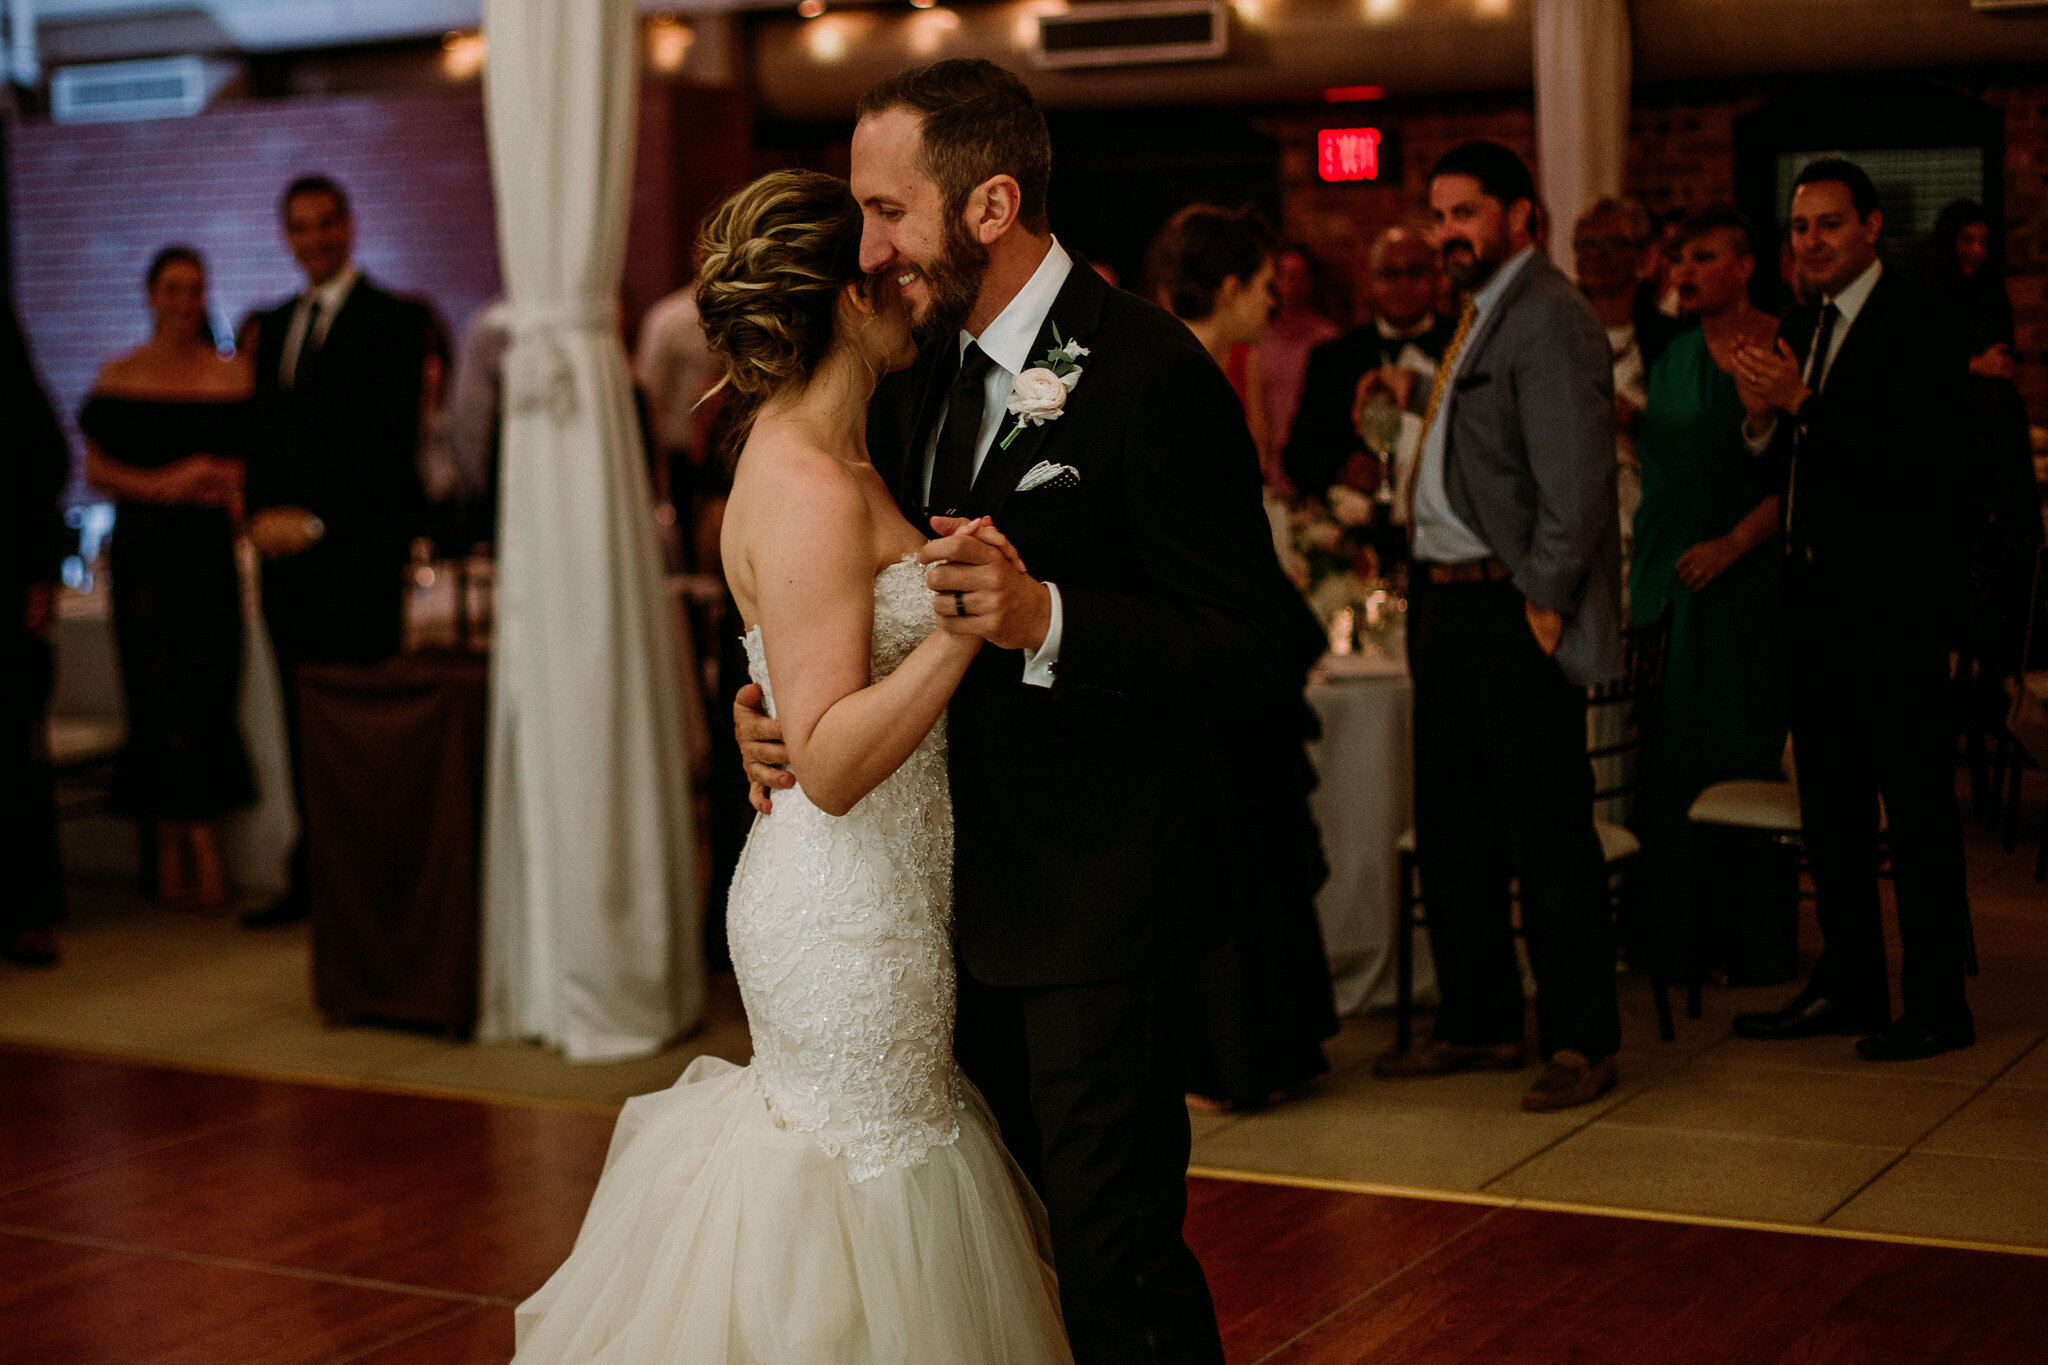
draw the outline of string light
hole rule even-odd
[[[440,63],[445,75],[454,80],[466,80],[479,76],[486,62],[487,46],[485,36],[476,32],[451,32],[444,36]]]
[[[817,19],[826,13],[826,6],[823,0],[801,0],[797,8],[798,15],[806,19]]]

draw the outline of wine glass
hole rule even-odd
[[[1360,439],[1377,458],[1380,468],[1379,482],[1374,497],[1379,504],[1390,505],[1393,500],[1393,454],[1402,432],[1402,410],[1384,389],[1375,389],[1356,413],[1356,426]]]

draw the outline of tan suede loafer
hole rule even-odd
[[[1433,1077],[1480,1071],[1512,1071],[1520,1068],[1524,1061],[1522,1046],[1514,1043],[1490,1046],[1459,1045],[1440,1040],[1431,1040],[1418,1048],[1405,1052],[1387,1052],[1375,1060],[1373,1071],[1381,1079],[1407,1079]]]
[[[1617,1080],[1617,1066],[1612,1055],[1593,1063],[1577,1051],[1561,1050],[1552,1056],[1545,1069],[1522,1098],[1521,1107],[1528,1112],[1550,1112],[1588,1104],[1614,1087]]]

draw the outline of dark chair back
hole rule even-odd
[[[1633,797],[1643,784],[1644,755],[1651,747],[1666,670],[1671,624],[1668,607],[1655,623],[1629,627],[1624,633],[1624,668],[1620,677],[1588,689],[1589,754],[1595,777],[1594,805],[1621,816],[1612,822],[1633,825]]]

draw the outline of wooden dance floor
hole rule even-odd
[[[609,1142],[609,1114],[271,1081],[0,1047],[0,1362],[45,1365],[152,1362],[204,1365],[503,1363],[512,1353],[512,1305],[539,1285],[568,1250]],[[1210,1274],[1231,1362],[1984,1362],[2048,1359],[2048,1257],[1200,1177],[1191,1180],[1190,1237]]]

